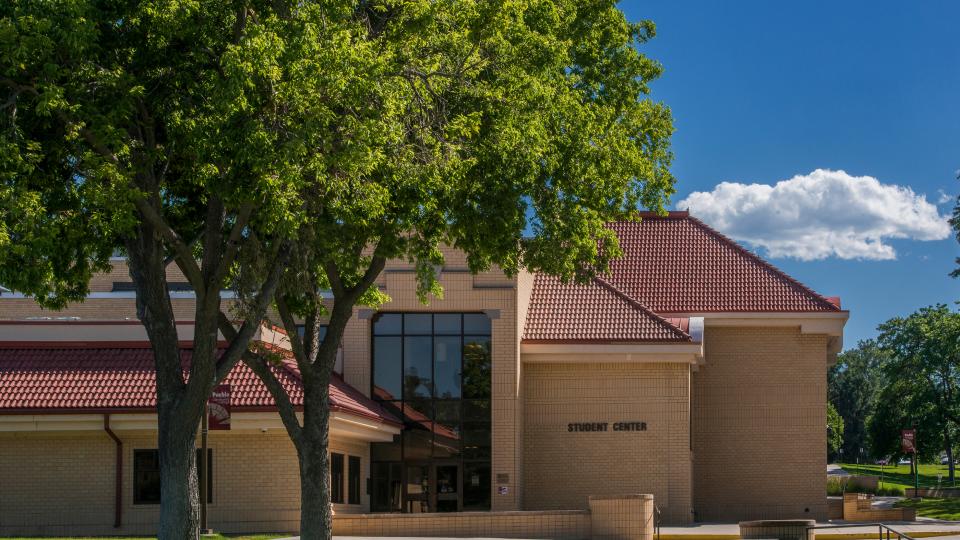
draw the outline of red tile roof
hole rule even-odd
[[[556,278],[538,274],[534,279],[534,286],[522,341],[530,343],[574,341],[583,342],[691,342],[691,337],[679,327],[687,322],[679,320],[673,322],[663,319],[635,300],[622,293],[603,279],[596,279],[588,284],[564,284]]]
[[[671,212],[667,217],[645,212],[640,222],[617,222],[609,225],[617,233],[624,255],[611,262],[610,274],[589,285],[562,284],[557,279],[536,275],[523,338],[525,342],[548,341],[677,341],[687,334],[688,320],[670,315],[721,312],[840,312],[840,298],[825,298],[685,212]]]
[[[155,380],[152,350],[146,345],[134,343],[112,342],[108,343],[91,343],[84,346],[63,346],[47,343],[42,346],[18,344],[0,349],[0,413],[91,412],[145,412],[156,407]],[[231,385],[231,406],[238,411],[273,409],[275,404],[267,389],[246,365],[239,363],[223,382]],[[333,376],[330,385],[330,405],[333,409],[395,424],[400,423],[377,404],[346,383],[339,376]],[[298,372],[289,369],[285,366],[270,368],[286,390],[294,405],[300,407],[303,403],[303,391]],[[189,366],[192,350],[183,347],[180,357],[185,366]]]
[[[751,252],[684,212],[671,212],[667,218],[645,213],[640,222],[619,222],[609,225],[619,237],[624,256],[612,262],[610,282],[657,313],[752,312],[819,312],[840,311],[836,304],[803,285]]]

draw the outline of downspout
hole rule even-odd
[[[123,459],[123,445],[121,439],[110,429],[110,414],[104,414],[104,430],[115,443],[116,447],[115,482],[115,513],[114,528],[119,528],[122,524],[122,481]]]

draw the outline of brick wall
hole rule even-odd
[[[589,538],[597,540],[652,540],[654,535],[653,496],[648,494],[627,494],[603,497],[590,497],[588,510],[570,510],[443,513],[339,515],[334,518],[333,533],[338,536],[439,537],[507,538],[547,538],[555,540],[581,540]]]
[[[691,518],[691,471],[689,445],[689,365],[667,363],[597,363],[598,357],[584,363],[524,363],[524,508],[529,510],[586,508],[589,496],[629,493],[652,493],[667,522],[675,524],[688,523]],[[646,422],[648,430],[633,432],[613,431],[610,426],[606,432],[568,432],[569,422]]]
[[[133,450],[157,448],[155,433],[143,431],[116,431],[124,444],[123,496],[123,527],[114,529],[114,499],[115,443],[103,432],[0,433],[0,535],[87,535],[154,534],[159,506],[133,504]],[[274,430],[267,433],[253,432],[223,434],[212,433],[208,444],[213,451],[213,503],[208,506],[209,524],[219,532],[296,532],[299,527],[300,495],[298,464],[294,448],[284,431]],[[369,463],[368,444],[331,439],[331,451],[361,457],[361,505],[333,505],[338,515],[366,511],[369,502],[365,487]]]
[[[692,377],[693,488],[695,513],[701,521],[796,518],[826,519],[827,511],[823,480],[826,463],[826,335],[802,335],[798,328],[707,328],[705,334],[705,363]]]
[[[333,534],[340,536],[374,537],[378,536],[399,537],[464,537],[487,538],[547,538],[559,540],[583,540],[591,537],[591,516],[587,510],[570,511],[523,512],[519,511],[497,512],[467,512],[451,514],[371,514],[352,516],[335,516],[333,526]]]

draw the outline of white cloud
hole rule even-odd
[[[943,204],[950,202],[954,200],[954,196],[947,193],[941,189],[942,190],[938,190],[939,196],[937,203],[938,205]]]
[[[817,169],[811,173],[780,181],[774,185],[725,182],[719,184],[710,192],[694,192],[676,205],[681,209],[689,209],[693,215],[731,237],[766,250],[770,256],[813,260],[827,258],[885,260],[896,259],[896,251],[885,239],[940,240],[951,235],[947,217],[940,215],[935,205],[908,187],[882,183],[870,176],[852,176],[843,171]]]

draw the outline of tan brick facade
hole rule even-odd
[[[112,527],[114,519],[115,443],[103,431],[0,433],[0,535],[79,535],[154,534],[159,506],[133,504],[134,450],[156,448],[156,433],[151,431],[114,431],[123,442],[123,526],[118,529]],[[209,523],[215,530],[225,532],[296,532],[299,527],[300,496],[297,458],[291,442],[283,430],[272,430],[266,433],[257,432],[211,433],[208,446],[213,450],[213,502],[208,507]],[[330,451],[361,457],[361,480],[369,476],[368,444],[332,439]],[[362,512],[368,507],[368,495],[361,481],[361,505],[333,505],[338,514]]]
[[[696,517],[702,521],[789,518],[827,519],[823,478],[826,462],[826,391],[827,347],[825,335],[802,335],[799,328],[708,328],[705,337],[705,363],[692,377],[693,488]],[[766,474],[776,469],[777,475]]]
[[[589,496],[629,493],[650,493],[670,523],[685,523],[691,520],[691,469],[689,443],[689,365],[653,363],[526,363],[524,377],[525,436],[524,440],[525,490],[524,507],[528,509],[565,509],[586,507]],[[569,423],[624,422],[645,422],[646,431],[615,431],[611,424],[604,432],[569,432]]]
[[[567,352],[554,357],[522,351],[521,339],[531,297],[532,279],[526,272],[512,279],[495,270],[472,276],[461,253],[446,249],[447,262],[439,275],[445,295],[424,305],[415,294],[414,274],[408,265],[392,261],[377,283],[391,298],[382,311],[485,312],[491,317],[492,381],[492,512],[543,511],[548,513],[513,515],[507,529],[475,516],[453,521],[420,515],[425,530],[502,534],[530,531],[531,524],[553,520],[557,537],[583,538],[589,497],[652,494],[667,523],[777,518],[825,519],[828,511],[824,492],[826,375],[829,336],[798,324],[772,323],[762,318],[729,325],[730,314],[707,314],[701,354],[640,355]],[[114,445],[103,431],[62,431],[42,433],[0,433],[0,534],[144,534],[153,532],[157,508],[132,505],[132,450],[156,446],[153,432],[117,431],[124,442],[124,528],[112,530]],[[296,531],[299,517],[299,480],[295,453],[282,428],[263,433],[250,431],[211,435],[214,452],[214,504],[210,506],[210,524],[220,532]],[[85,320],[120,320],[136,318],[131,298],[95,298],[60,313],[42,312],[31,300],[0,298],[0,321],[42,316],[75,316]],[[371,310],[356,308],[342,340],[344,380],[369,397],[371,389]],[[361,457],[361,505],[336,507],[338,514],[369,511],[370,445],[333,438],[332,450]],[[568,423],[645,422],[644,431],[569,432]],[[338,518],[339,530],[359,534],[394,526],[385,521]],[[97,278],[93,290],[107,293],[116,281],[126,281],[126,272],[119,263],[112,274]],[[174,309],[183,322],[193,320],[193,300],[173,299]]]
[[[529,538],[547,538],[556,540],[653,540],[655,527],[653,496],[646,494],[627,494],[616,496],[604,496],[590,497],[586,510],[510,511],[417,514],[379,514],[339,515],[334,518],[333,534],[347,536],[432,537]]]

